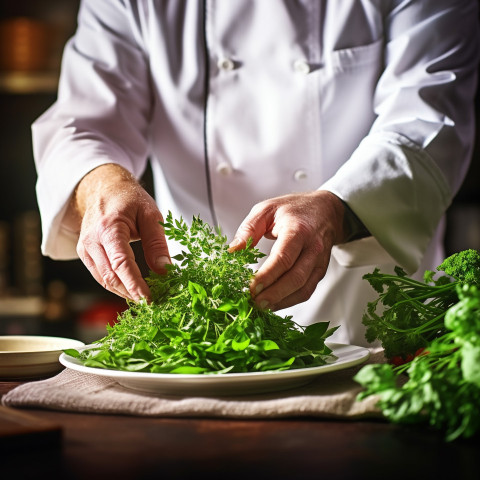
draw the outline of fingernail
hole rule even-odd
[[[256,295],[260,294],[263,290],[264,288],[263,284],[259,283],[261,284],[258,284],[255,288],[255,295]]]
[[[131,293],[132,300],[137,303],[145,299],[149,296],[149,293],[144,291],[143,288]]]
[[[242,241],[236,238],[234,238],[232,242],[230,244],[228,250],[230,252],[234,251],[234,250],[242,244]]]
[[[262,309],[266,309],[268,307],[269,303],[267,300],[263,300],[259,303],[259,307]]]
[[[165,265],[170,264],[171,262],[168,256],[160,256],[155,260],[155,264],[156,268],[161,269],[165,269]]]

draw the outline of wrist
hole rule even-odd
[[[84,176],[78,184],[74,192],[73,198],[74,206],[81,218],[90,205],[99,204],[102,198],[109,197],[111,190],[118,192],[119,187],[122,183],[137,184],[135,177],[124,168],[117,164],[104,164],[97,167]]]
[[[331,214],[331,218],[333,219],[334,241],[335,245],[347,243],[351,241],[370,236],[371,234],[360,219],[354,212],[347,203],[335,194],[327,190],[318,190],[317,193],[323,195],[327,194],[327,198],[330,198]]]
[[[327,190],[318,190],[313,194],[320,200],[319,207],[320,208],[319,212],[321,220],[325,227],[324,233],[330,240],[332,245],[344,243],[345,231],[344,217],[345,215],[345,204],[337,195]]]
[[[87,209],[92,205],[101,205],[102,199],[109,196],[111,192],[118,191],[119,184],[126,182],[130,184],[138,184],[134,176],[124,168],[117,164],[110,163],[101,165],[93,169],[82,178],[77,185],[71,197],[64,220],[67,226],[74,230],[79,231],[83,217]]]

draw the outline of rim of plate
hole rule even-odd
[[[61,351],[67,348],[85,348],[85,343],[76,339],[64,337],[40,335],[0,335],[0,343],[6,342],[6,341],[31,343],[40,346],[48,346],[48,348],[32,349],[25,348],[21,350],[0,350],[0,356],[5,355],[28,354],[32,354],[49,353]]]
[[[318,366],[276,371],[228,373],[222,374],[180,374],[164,373],[142,372],[133,372],[121,370],[105,369],[85,366],[75,358],[63,353],[59,357],[60,363],[66,367],[80,372],[110,377],[139,379],[143,378],[148,379],[172,379],[185,380],[210,381],[213,379],[224,378],[237,379],[271,375],[280,375],[286,377],[291,376],[295,377],[306,375],[314,374],[318,372],[326,372],[338,369],[338,367],[349,368],[360,364],[368,360],[370,353],[369,348],[353,345],[334,343],[326,343],[330,347],[334,355],[338,354],[339,350],[347,350],[346,355],[353,355],[353,359],[336,361]],[[86,345],[77,350],[84,350],[92,347],[92,345]]]

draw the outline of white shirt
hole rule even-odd
[[[309,301],[287,310],[302,325],[323,319],[341,325],[335,340],[365,344],[360,316],[374,293],[362,276],[377,266],[386,270],[398,263],[410,273],[437,266],[442,260],[442,218],[466,174],[473,143],[474,115],[473,104],[479,43],[476,0],[187,0],[139,1],[84,0],[80,6],[78,30],[65,49],[57,102],[33,125],[34,154],[38,171],[37,192],[43,227],[43,253],[55,259],[76,258],[77,235],[62,223],[67,202],[76,184],[89,170],[103,163],[119,163],[140,177],[150,157],[159,209],[190,220],[195,214],[211,224],[218,223],[231,241],[235,230],[254,204],[264,199],[293,192],[327,188],[348,203],[373,235],[335,248],[327,274]]]

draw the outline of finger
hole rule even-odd
[[[118,288],[105,284],[104,280],[96,267],[95,263],[82,244],[77,245],[77,252],[79,257],[91,274],[96,281],[105,288],[115,294],[123,298],[127,299],[132,300],[132,299],[127,291],[124,286],[120,284]]]
[[[294,302],[299,303],[307,300],[312,294],[320,280],[324,277],[328,264],[327,257],[320,255],[313,249],[308,249],[303,251],[293,266],[280,277],[277,281],[257,295],[255,299],[256,303],[262,308],[270,308],[275,309],[282,308],[287,303]]]
[[[279,229],[278,237],[273,245],[269,255],[254,277],[250,285],[251,294],[255,297],[278,280],[284,274],[291,269],[300,256],[304,246],[304,238],[291,230],[284,233],[284,229]]]
[[[131,298],[135,301],[139,301],[143,298],[150,300],[150,291],[135,260],[135,256],[129,243],[121,240],[121,236],[117,236],[117,240],[104,242],[104,254],[106,258],[101,253],[97,253],[97,259],[92,256],[96,263],[100,274],[106,283],[112,287],[118,290],[122,284]]]
[[[312,272],[312,274],[301,288],[290,295],[287,296],[281,300],[274,304],[267,307],[274,311],[279,310],[293,306],[306,301],[311,297],[318,285],[318,284],[324,276],[324,271],[320,268],[315,268]]]
[[[139,230],[143,248],[145,259],[150,269],[160,274],[166,274],[165,264],[171,264],[171,260],[165,235],[163,227],[158,223],[164,219],[160,218],[160,221],[152,221],[151,219],[139,222]]]
[[[237,230],[233,239],[229,246],[229,251],[231,252],[245,248],[248,240],[252,238],[252,245],[255,246],[265,234],[269,233],[273,223],[274,213],[272,209],[263,207],[257,205],[243,221]]]

